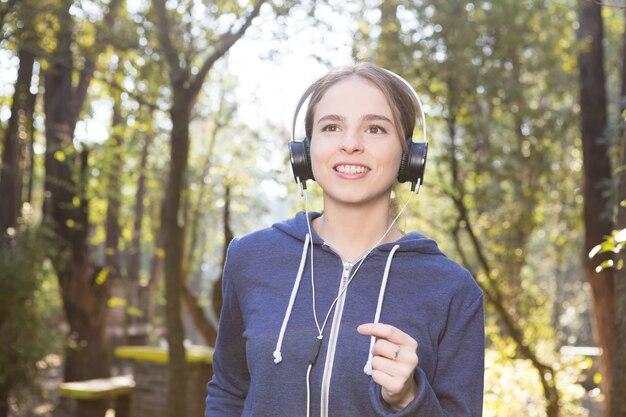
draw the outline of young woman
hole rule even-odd
[[[406,182],[407,156],[416,119],[417,95],[400,77],[372,64],[363,63],[333,70],[310,87],[310,100],[305,120],[306,138],[303,155],[292,156],[292,163],[310,165],[301,176],[302,166],[293,168],[300,182],[314,178],[323,191],[323,213],[301,212],[291,219],[234,240],[230,246],[224,272],[223,291],[224,301],[213,362],[213,379],[209,382],[205,417],[244,416],[346,416],[480,416],[482,412],[484,357],[483,295],[469,273],[444,255],[435,242],[416,232],[404,234],[390,217],[391,191],[398,179]],[[422,178],[408,178],[413,184]]]

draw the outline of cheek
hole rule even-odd
[[[387,164],[392,168],[391,170],[396,174],[397,174],[401,164],[401,162],[404,156],[404,152],[401,147],[395,150],[395,152],[391,152],[388,157]]]
[[[314,176],[317,177],[317,168],[323,163],[324,155],[323,157],[324,152],[319,140],[311,140],[310,145],[310,151],[309,155],[312,168]]]
[[[309,149],[309,160],[311,163],[311,168],[313,171],[313,176],[317,179],[317,168],[320,163],[321,156],[320,153],[319,141],[315,141],[311,140],[311,143]]]

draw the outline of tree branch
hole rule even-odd
[[[210,321],[208,319],[204,310],[200,304],[198,297],[195,296],[186,283],[182,283],[181,287],[182,293],[182,298],[191,316],[195,329],[199,331],[199,332],[205,340],[208,346],[215,346],[215,344],[217,333]]]
[[[457,209],[458,215],[454,238],[457,251],[461,254],[465,262],[465,267],[470,267],[458,236],[460,230],[464,229],[468,235],[479,264],[489,284],[489,288],[485,288],[477,278],[478,274],[472,273],[476,281],[483,291],[487,300],[495,309],[509,335],[514,341],[518,350],[522,356],[530,360],[534,367],[538,372],[547,402],[546,410],[548,417],[557,417],[559,410],[559,396],[555,380],[555,373],[552,367],[543,363],[534,350],[525,340],[523,331],[517,323],[519,322],[505,305],[502,293],[493,274],[493,270],[484,252],[470,220],[469,211],[463,199],[466,194],[463,180],[456,157],[457,149],[455,143],[457,124],[455,106],[451,105],[449,115],[446,119],[450,144],[448,153],[449,157],[448,161],[451,172],[451,189],[448,194]],[[448,93],[449,103],[454,103],[457,96],[454,80],[448,78]]]
[[[141,105],[146,107],[154,111],[158,111],[167,112],[167,109],[160,108],[156,102],[137,93],[128,90],[119,83],[113,79],[109,79],[105,74],[101,74],[97,71],[94,75],[94,79],[103,83],[114,89],[115,89],[124,93],[131,97]]]
[[[161,45],[167,61],[172,71],[170,71],[172,84],[176,86],[183,77],[182,69],[179,60],[177,51],[172,42],[170,35],[171,22],[167,15],[167,12],[165,8],[165,0],[153,0],[152,3],[157,16],[158,26],[158,38]]]
[[[80,73],[79,82],[72,97],[73,98],[71,108],[73,120],[77,120],[84,103],[88,89],[95,71],[95,62],[97,58],[103,51],[107,45],[103,38],[103,30],[96,31],[96,39],[94,43],[94,49],[92,53],[85,57],[85,63]],[[109,4],[107,12],[102,21],[105,29],[110,30],[113,26],[116,14],[119,8],[122,4],[122,0],[111,0]]]
[[[260,9],[265,0],[258,0],[253,10],[249,14],[244,22],[239,29],[234,32],[231,31],[221,36],[214,51],[206,60],[203,64],[197,75],[194,79],[191,86],[191,91],[195,93],[199,92],[202,85],[209,71],[217,60],[223,56],[244,34],[253,21],[253,19],[259,15]]]

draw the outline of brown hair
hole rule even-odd
[[[416,115],[416,103],[408,89],[398,77],[377,65],[367,62],[362,62],[354,65],[335,68],[311,85],[312,91],[305,118],[305,129],[307,137],[311,138],[314,113],[316,107],[328,89],[339,82],[353,76],[361,77],[375,84],[385,96],[390,107],[399,138],[404,139],[411,136],[415,127]],[[403,151],[406,147],[406,141],[401,139]]]

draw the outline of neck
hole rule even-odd
[[[340,255],[344,260],[353,261],[361,257],[382,239],[379,244],[393,242],[402,237],[402,233],[394,224],[383,238],[392,221],[389,216],[389,199],[380,207],[364,209],[358,206],[345,206],[337,207],[325,204],[323,215],[314,220],[312,225],[320,237]]]

